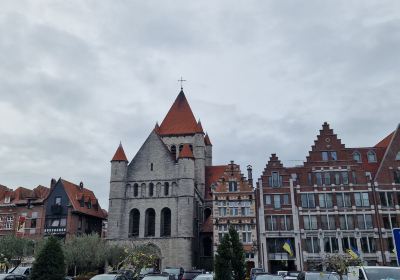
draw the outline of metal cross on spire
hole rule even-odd
[[[181,75],[181,77],[180,80],[177,81],[181,83],[181,90],[183,90],[183,82],[185,82],[187,81],[183,79]]]

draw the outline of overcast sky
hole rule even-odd
[[[187,81],[183,88],[196,117],[200,119],[213,144],[214,164],[224,164],[232,160],[240,164],[244,173],[246,164],[254,165],[254,179],[259,177],[271,153],[276,153],[288,166],[302,164],[323,122],[327,121],[347,146],[372,146],[396,128],[400,120],[400,1],[231,1],[126,1],[120,0],[94,1],[11,1],[0,2],[0,183],[14,189],[19,186],[31,188],[41,185],[49,186],[51,178],[62,178],[77,183],[81,181],[95,192],[104,208],[108,208],[110,160],[121,140],[130,161],[157,122],[161,122],[178,94],[181,74]]]

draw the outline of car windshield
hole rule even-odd
[[[280,280],[284,279],[280,276],[274,275],[263,274],[265,275],[257,275],[255,279],[258,280]]]
[[[330,273],[318,272],[320,273],[306,273],[306,280],[339,280],[339,279],[338,275]]]
[[[90,280],[114,280],[116,277],[116,275],[112,274],[104,274],[100,275],[97,275],[91,278]]]
[[[400,280],[400,268],[392,267],[369,267],[364,269],[368,280]]]
[[[11,273],[16,274],[18,274],[23,275],[28,268],[29,267],[18,267]]]
[[[167,268],[163,270],[165,272],[170,274],[179,275],[180,273],[180,269],[178,268]]]
[[[168,277],[166,276],[146,276],[141,280],[168,280]]]
[[[211,280],[215,279],[213,277],[213,275],[209,274],[207,275],[199,275],[195,278],[193,279],[196,280]]]

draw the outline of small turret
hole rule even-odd
[[[128,161],[121,143],[120,143],[111,161],[111,181],[120,181],[124,180],[126,176],[127,168]]]
[[[212,144],[209,137],[207,133],[206,134],[204,138],[205,148],[205,165],[208,166],[212,166]]]

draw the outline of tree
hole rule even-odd
[[[0,237],[0,264],[4,269],[4,267],[8,268],[11,262],[14,265],[18,265],[21,261],[23,257],[32,254],[31,246],[33,249],[33,242],[30,240],[22,238],[12,235],[8,235]]]
[[[323,265],[325,266],[327,270],[337,272],[341,280],[343,279],[343,275],[345,275],[348,271],[348,267],[353,266],[359,266],[363,264],[359,258],[352,258],[350,255],[346,254],[328,254],[330,255],[326,255],[323,261]]]
[[[217,280],[224,280],[228,279],[230,280],[232,277],[232,265],[231,261],[232,257],[231,243],[230,238],[228,234],[225,234],[222,240],[217,249],[217,252],[215,256],[214,268],[216,279]]]
[[[117,265],[119,267],[132,269],[134,272],[134,279],[138,278],[143,267],[144,268],[155,268],[157,259],[159,258],[157,250],[152,244],[146,244],[142,245],[137,245],[130,249],[126,249],[127,257]]]
[[[229,235],[230,239],[232,252],[231,263],[232,268],[233,272],[233,279],[236,280],[241,280],[245,279],[245,254],[242,243],[240,242],[238,232],[232,227],[230,227],[229,231]]]
[[[103,266],[105,263],[107,255],[106,254],[106,245],[104,240],[100,238],[97,234],[90,234],[92,235],[72,236],[71,238],[67,239],[64,245],[64,254],[66,262],[67,267],[74,270],[75,277],[78,269],[81,274],[82,273],[90,272],[96,270],[99,266]]]
[[[55,237],[51,236],[46,241],[46,242],[41,250],[38,254],[37,258],[33,264],[31,276],[30,280],[63,280],[65,275],[65,270],[64,255],[59,241]]]
[[[107,251],[106,249],[107,254],[106,258],[109,266],[111,266],[112,270],[118,270],[123,263],[123,262],[128,255],[129,250],[128,250],[121,246],[113,244],[107,244]]]

